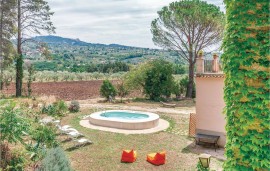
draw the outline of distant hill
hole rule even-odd
[[[75,46],[85,46],[100,47],[104,47],[121,48],[132,48],[132,47],[116,44],[110,44],[110,45],[94,43],[90,43],[79,40],[81,39],[76,39],[66,38],[58,36],[54,36],[48,35],[50,36],[37,36],[33,38],[35,41],[42,42],[49,44],[63,44]]]

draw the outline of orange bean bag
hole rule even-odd
[[[152,153],[147,155],[147,160],[149,163],[159,166],[157,165],[161,165],[165,164],[165,156],[166,152],[164,150],[163,152],[157,153]]]
[[[121,162],[130,163],[132,163],[136,161],[137,155],[136,151],[132,150],[123,150],[121,160]]]

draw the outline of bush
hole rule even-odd
[[[68,159],[65,154],[63,149],[59,147],[58,147],[48,150],[48,151],[45,157],[42,161],[40,167],[36,170],[41,171],[70,171],[72,170],[70,164],[69,160]]]
[[[45,113],[51,116],[61,117],[65,115],[68,110],[68,108],[65,102],[66,101],[60,100],[55,102],[54,103],[47,106],[43,106],[43,108],[41,110],[42,113]]]
[[[114,99],[117,93],[116,89],[115,88],[109,80],[104,80],[102,85],[100,89],[100,93],[102,97],[105,97],[107,101],[109,101],[111,97],[113,99]]]
[[[16,171],[23,171],[27,163],[27,159],[26,152],[21,150],[15,150],[11,152],[11,158],[8,164],[7,169],[7,170]]]
[[[39,125],[35,126],[34,126],[31,132],[31,135],[29,136],[33,137],[31,138],[37,142],[36,147],[37,148],[44,146],[49,147],[47,148],[52,148],[58,146],[58,143],[56,139],[56,128],[50,126],[44,125],[37,124]]]
[[[152,100],[158,100],[162,97],[160,96],[164,96],[167,98],[171,96],[172,91],[174,82],[173,73],[173,69],[171,64],[170,63],[163,60],[156,60],[152,62],[151,63],[152,67],[146,72],[146,76],[144,89],[144,93]]]
[[[123,82],[122,82],[117,85],[117,90],[118,94],[117,92],[118,96],[122,97],[121,98],[121,102],[123,102],[123,98],[127,96],[129,93],[129,89],[128,91],[126,84],[125,86]]]
[[[186,77],[181,78],[179,82],[176,81],[174,84],[173,93],[177,96],[175,97],[180,97],[181,94],[184,95],[186,94],[188,83],[189,81],[188,76],[184,76]],[[195,98],[196,94],[196,90],[195,83],[193,85],[192,98]]]
[[[80,105],[78,101],[71,101],[71,105],[70,103],[68,110],[71,112],[79,112],[80,106]]]

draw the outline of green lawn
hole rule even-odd
[[[67,153],[71,161],[73,169],[77,171],[119,171],[132,170],[136,171],[151,170],[174,171],[179,170],[196,170],[196,165],[198,161],[198,155],[190,152],[189,148],[192,148],[192,144],[193,140],[187,136],[188,126],[188,115],[174,114],[163,114],[159,113],[161,117],[169,121],[171,126],[168,130],[152,134],[128,135],[94,130],[85,128],[79,125],[80,117],[89,114],[94,110],[90,109],[85,109],[78,114],[70,114],[62,120],[62,124],[67,124],[71,125],[84,135],[87,138],[94,142],[94,144],[76,149]],[[167,154],[167,164],[160,166],[156,166],[152,165],[146,161],[146,156],[148,153],[161,151],[162,150],[166,150]],[[120,163],[121,153],[123,149],[133,149],[137,150],[138,155],[137,162],[130,164]],[[215,159],[211,159],[211,165],[215,165],[215,170],[221,167],[221,162]],[[66,142],[61,145],[66,149],[72,146],[72,142]],[[65,137],[59,137],[62,139]]]

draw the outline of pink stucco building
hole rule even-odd
[[[223,98],[224,78],[225,77],[223,73],[220,69],[218,58],[214,56],[214,60],[204,60],[202,53],[197,60],[196,66],[197,66],[195,81],[196,79],[196,133],[199,133],[212,135],[216,135],[220,136],[218,143],[218,145],[224,147],[226,142],[225,120],[225,116],[223,112],[225,105]]]

